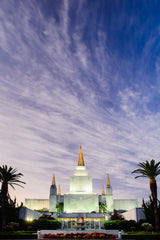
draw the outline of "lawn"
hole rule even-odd
[[[37,233],[34,231],[14,231],[12,232],[0,232],[0,239],[14,239],[12,238],[17,239],[37,239]]]
[[[122,239],[126,239],[127,240],[132,239],[139,240],[137,239],[143,240],[156,239],[154,240],[159,239],[160,239],[160,233],[152,232],[139,231],[135,232],[124,232],[127,234],[123,235],[122,234]]]

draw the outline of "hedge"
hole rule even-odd
[[[117,229],[127,231],[132,231],[134,229],[135,231],[138,227],[138,224],[133,220],[128,221],[126,220],[107,220],[109,221],[105,221],[104,224],[104,228],[107,229]]]
[[[34,220],[30,225],[32,226],[32,230],[45,229],[53,229],[53,230],[57,229],[61,227],[61,222],[60,222],[56,220],[42,219],[37,219],[39,220]]]
[[[19,232],[15,231],[17,232],[0,232],[0,239],[22,239],[20,240],[25,239],[37,239],[37,235],[36,232],[32,233],[34,232],[29,232],[17,231]]]
[[[22,220],[19,221],[19,230],[29,230],[36,231],[40,229],[51,229],[55,230],[56,229],[61,228],[61,222],[60,222],[56,220],[47,219],[43,219],[39,218],[41,219],[34,220],[31,222],[26,221]]]
[[[131,240],[129,239],[136,240],[152,240],[156,239],[154,240],[160,239],[160,235],[152,234],[154,235],[146,235],[148,234],[144,235],[146,234],[142,235],[131,235],[125,234],[127,235],[122,235],[122,239]]]

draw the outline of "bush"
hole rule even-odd
[[[28,230],[28,227],[32,224],[30,222],[20,219],[19,220],[19,230]]]
[[[152,233],[153,229],[153,226],[149,223],[146,222],[142,224],[143,229],[146,231],[151,231]]]
[[[132,231],[134,229],[136,230],[138,228],[138,224],[133,220],[128,220],[130,221],[124,220],[108,220],[110,221],[105,221],[104,224],[104,228],[107,229],[117,229],[127,231]]]
[[[29,224],[32,226],[32,230],[45,229],[57,229],[61,227],[61,223],[60,222],[56,220],[42,219],[37,219],[39,220],[35,220]]]
[[[136,240],[134,239],[139,240],[147,240],[145,239],[150,240],[156,239],[154,240],[156,240],[160,239],[160,235],[158,234],[149,234],[151,235],[147,234],[142,234],[144,235],[140,234],[131,235],[129,234],[124,234],[123,236],[122,234],[122,239],[131,240],[129,239]]]
[[[9,224],[7,225],[13,226],[13,227],[15,231],[19,229],[19,223],[15,222],[9,222]]]
[[[4,226],[2,230],[6,232],[10,232],[14,231],[14,230],[13,226],[9,225],[6,225],[5,228]]]
[[[17,232],[13,231],[15,232],[0,232],[0,239],[11,239],[9,240],[14,239],[21,239],[19,240],[26,239],[37,239],[37,235],[34,231],[34,235],[33,232],[23,231],[15,231]]]
[[[123,215],[119,214],[115,212],[115,213],[111,215],[111,220],[124,220],[124,219]]]
[[[56,220],[52,220],[43,218],[39,218],[38,220],[34,220],[31,222],[26,221],[24,220],[20,220],[19,223],[19,230],[28,230],[37,231],[39,229],[57,229],[61,227],[61,222],[60,222]]]
[[[140,226],[147,221],[144,219],[140,219],[138,222],[139,226]]]

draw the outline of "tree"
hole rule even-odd
[[[12,222],[11,226],[12,225],[14,224],[12,223],[17,223],[18,225],[19,219],[19,212],[23,205],[22,201],[20,205],[18,205],[17,201],[16,203],[16,199],[15,197],[13,201],[10,197],[9,195],[8,201],[6,206],[5,206],[7,210],[6,222],[10,225],[11,222]],[[1,202],[2,197],[1,196],[1,191],[0,193],[0,206],[2,206],[2,200]],[[2,210],[0,207],[0,216],[2,216]],[[0,227],[2,224],[2,220],[0,217]],[[13,226],[14,228],[17,226]]]
[[[0,166],[0,173],[1,191],[1,204],[2,222],[2,228],[6,225],[7,217],[7,212],[8,200],[10,199],[8,189],[9,184],[13,189],[15,189],[15,185],[22,187],[21,183],[22,184],[24,184],[26,183],[20,180],[19,179],[24,175],[21,173],[17,173],[17,169],[15,169],[12,167],[10,166],[9,168],[7,165],[4,165]]]
[[[106,213],[107,211],[107,207],[103,202],[99,202],[99,212],[102,213]]]
[[[149,196],[149,200],[146,201],[145,202],[143,198],[142,207],[143,207],[145,216],[148,223],[153,224],[151,225],[155,226],[155,222],[154,209],[154,204],[152,196]],[[158,200],[157,206],[159,219],[160,219],[160,201]]]
[[[155,179],[160,173],[160,162],[157,163],[156,164],[154,159],[153,158],[150,162],[146,161],[147,162],[140,162],[138,165],[140,168],[133,171],[132,173],[136,173],[141,174],[137,176],[134,178],[145,177],[149,178],[150,182],[150,186],[151,194],[153,199],[154,207],[155,224],[155,228],[158,233],[159,231],[159,221],[157,205],[157,186],[156,179]]]
[[[57,213],[62,213],[63,211],[64,205],[61,201],[60,203],[57,203],[56,207]]]

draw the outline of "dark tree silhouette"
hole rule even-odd
[[[154,226],[155,228],[155,223],[154,208],[154,204],[152,196],[149,196],[149,200],[146,201],[145,202],[143,198],[142,207],[143,207],[145,216],[147,221],[148,222]],[[160,219],[160,201],[158,200],[157,206],[159,219]]]
[[[22,187],[21,183],[22,184],[24,184],[26,183],[20,180],[19,179],[24,175],[21,173],[17,173],[17,169],[15,169],[12,167],[10,166],[9,168],[7,165],[4,165],[0,166],[0,181],[2,185],[1,186],[1,205],[2,223],[2,228],[6,225],[7,217],[7,212],[8,200],[10,199],[8,189],[9,184],[14,190],[16,185]]]
[[[153,199],[154,207],[155,225],[156,232],[159,232],[159,219],[157,205],[157,186],[156,179],[155,179],[160,173],[160,162],[157,163],[156,164],[154,159],[153,158],[150,162],[146,161],[147,162],[140,162],[138,165],[140,168],[133,171],[132,173],[136,173],[141,174],[137,176],[134,178],[145,177],[149,178],[150,187],[151,193]]]

